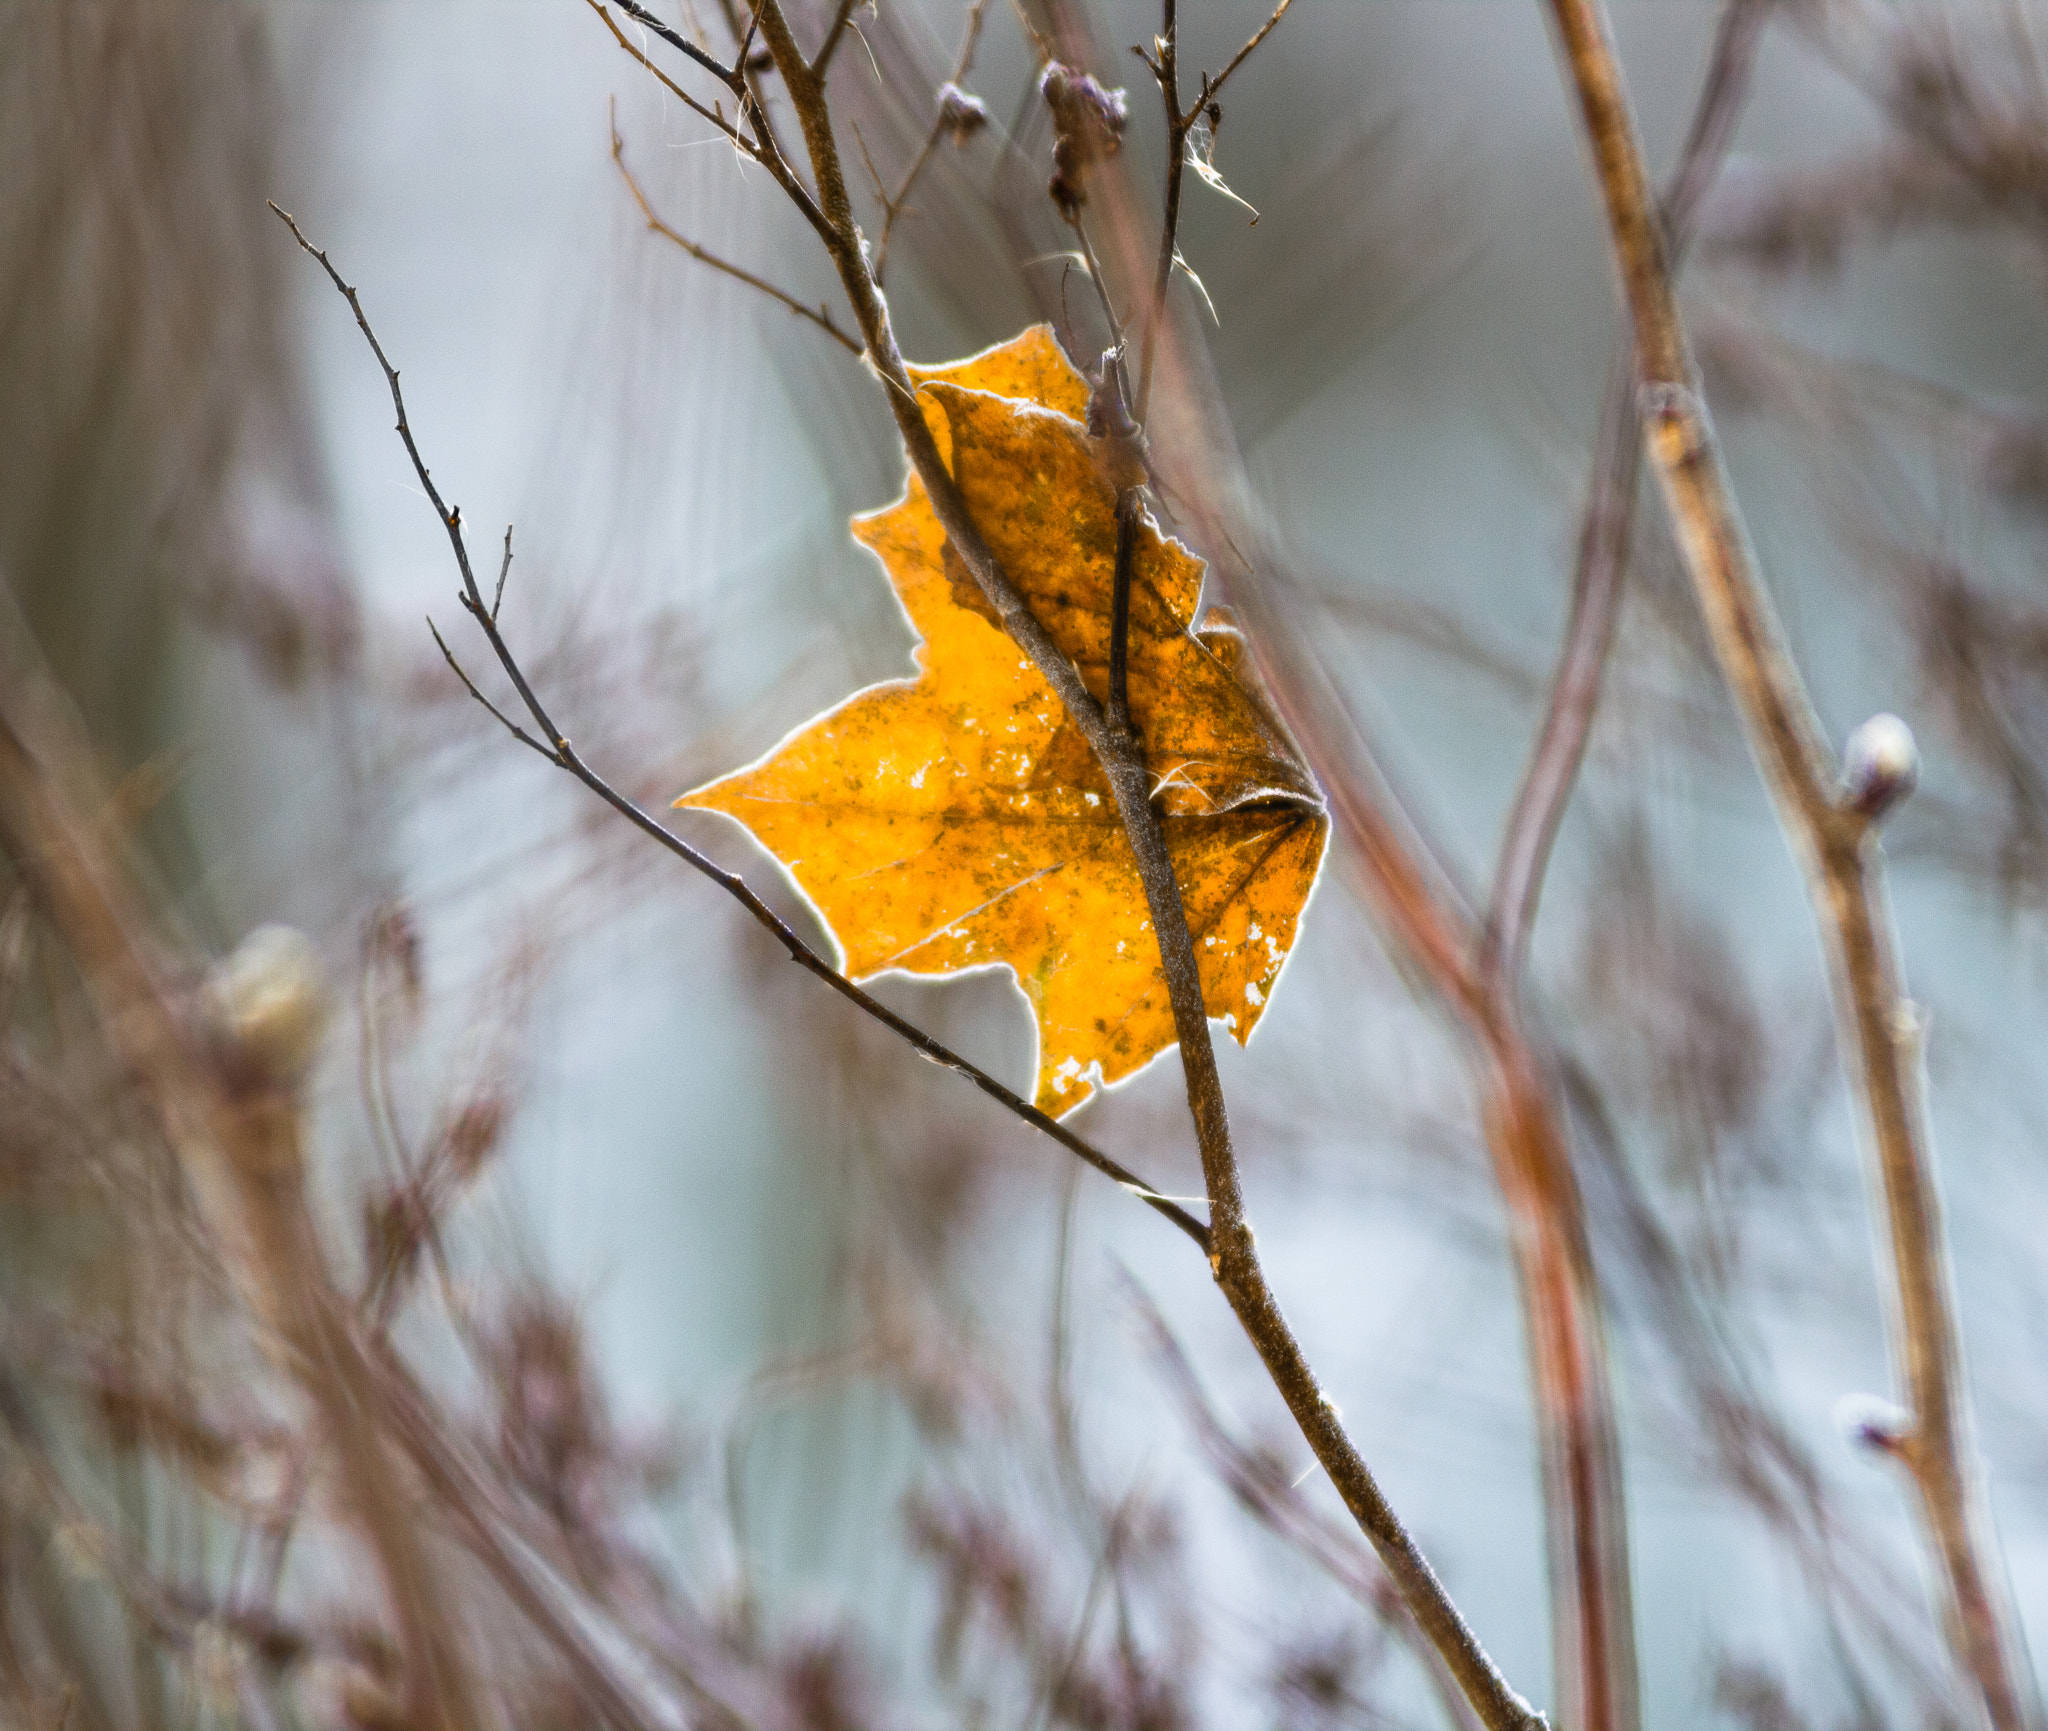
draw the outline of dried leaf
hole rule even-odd
[[[1006,634],[945,536],[916,477],[898,504],[854,522],[855,534],[879,556],[921,641],[918,679],[875,686],[795,732],[758,764],[676,801],[736,817],[788,868],[834,932],[855,979],[894,969],[929,975],[995,964],[1011,967],[1034,1009],[1040,1034],[1037,1099],[1063,1113],[1173,1044],[1175,1033],[1144,894],[1106,779],[1051,687]],[[1267,1003],[1319,864],[1329,827],[1315,785],[1249,687],[1192,626],[1204,567],[1146,518],[1134,563],[1128,689],[1196,945],[1208,1008],[1243,1042]],[[978,528],[1033,610],[1099,698],[1106,696],[1116,521],[1100,448],[1083,427],[1089,389],[1042,326],[952,367],[913,369],[927,417]]]

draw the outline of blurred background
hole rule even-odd
[[[872,375],[811,325],[652,232],[613,149],[668,225],[812,303],[840,304],[827,262],[764,174],[715,141],[578,0],[15,0],[0,14],[0,579],[5,677],[67,749],[180,991],[267,922],[311,936],[326,971],[324,1038],[305,1106],[308,1211],[336,1291],[360,1292],[475,1481],[418,1496],[457,1640],[480,1657],[481,1723],[606,1723],[592,1666],[664,1724],[1440,1724],[1448,1710],[1200,1257],[1135,1200],[935,1069],[814,982],[711,886],[521,749],[462,693],[429,618],[480,672],[487,651],[348,307],[265,207],[274,198],[362,293],[437,481],[493,567],[515,523],[506,634],[583,754],[653,806],[752,758],[856,688],[909,672],[910,638],[846,518],[894,499],[904,464]],[[2034,1649],[2048,1651],[2048,87],[2029,0],[1761,3],[1732,150],[1700,212],[1685,298],[1729,461],[1795,651],[1837,740],[1867,714],[1901,713],[1924,754],[1920,791],[1886,833],[1939,1150],[1971,1387],[2012,1598]],[[1660,512],[1645,493],[1603,703],[1551,872],[1525,992],[1572,1125],[1617,1399],[1645,1719],[1776,1727],[1970,1724],[1905,1482],[1840,1422],[1843,1397],[1890,1395],[1888,1261],[1837,1056],[1806,892],[1718,681]],[[1577,120],[1540,7],[1301,0],[1233,81],[1213,159],[1244,207],[1190,180],[1180,246],[1209,304],[1186,292],[1247,476],[1300,553],[1287,600],[1449,877],[1482,903],[1572,593],[1603,396],[1624,327]],[[0,1723],[101,1726],[407,1724],[386,1595],[323,1461],[333,1410],[309,1418],[88,1008],[18,857],[0,878]],[[1354,1438],[1503,1670],[1540,1705],[1553,1698],[1542,1479],[1509,1231],[1458,1033],[1333,860],[1270,1014],[1221,1056],[1269,1272]],[[960,81],[993,124],[934,152],[890,240],[886,286],[913,360],[948,360],[1073,312],[1023,14],[994,4]],[[925,0],[866,7],[833,65],[833,101],[870,229],[863,150],[893,188],[956,68],[967,15]],[[1691,123],[1722,16],[1679,0],[1615,8],[1653,169],[1668,172]],[[1031,1021],[1007,978],[884,979],[892,1005],[1020,1088],[1033,1075]],[[1201,1189],[1178,1066],[1170,1057],[1086,1108],[1078,1124],[1166,1192]],[[1106,80],[1128,85],[1131,184],[1153,187],[1163,147],[1148,44],[1156,14],[1112,3],[1092,14]],[[677,827],[817,931],[781,872],[737,828],[703,813]],[[1180,55],[1219,67],[1266,15],[1241,4],[1185,6]],[[520,1555],[486,1560],[444,1504],[468,1495]],[[729,51],[715,6],[663,15]]]

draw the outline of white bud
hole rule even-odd
[[[1912,1415],[1893,1402],[1865,1393],[1843,1395],[1834,1405],[1833,1418],[1844,1439],[1853,1447],[1864,1451],[1889,1455],[1898,1453],[1911,1437],[1914,1427]]]
[[[1911,731],[1897,715],[1880,712],[1853,730],[1846,741],[1843,768],[1843,799],[1849,807],[1874,821],[1912,792],[1918,778],[1919,754]]]
[[[325,970],[312,940],[294,928],[270,924],[253,930],[229,957],[215,967],[208,981],[208,993],[220,1030],[273,1081],[285,1085],[301,1079],[317,1051],[330,1008]]]

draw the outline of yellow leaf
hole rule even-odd
[[[1039,1029],[1038,1104],[1062,1114],[1174,1043],[1174,1026],[1144,893],[1105,776],[1054,691],[1007,635],[945,536],[914,474],[902,500],[852,526],[881,562],[920,638],[917,679],[876,685],[793,733],[760,762],[675,802],[734,816],[788,868],[839,941],[849,976],[1009,966],[1032,1005]],[[1268,1001],[1322,856],[1329,826],[1312,780],[1234,667],[1192,629],[1204,567],[1146,518],[1135,551],[1128,653],[1129,695],[1194,939],[1208,1010],[1244,1042]],[[1023,597],[1099,700],[1106,698],[1116,529],[1114,491],[1083,423],[1089,390],[1042,326],[948,368],[912,369],[926,414],[977,527]]]

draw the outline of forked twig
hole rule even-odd
[[[1150,802],[1151,778],[1141,753],[1113,733],[1103,710],[980,536],[924,419],[856,230],[825,91],[794,39],[778,0],[758,0],[762,32],[801,124],[820,203],[833,230],[825,238],[915,471],[955,551],[1013,639],[1047,680],[1100,763],[1111,788],[1147,899],[1173,1013],[1210,1203],[1211,1269],[1303,1434],[1396,1581],[1418,1622],[1488,1726],[1534,1728],[1542,1718],[1508,1686],[1392,1509],[1317,1380],[1266,1281],[1248,1222],[1193,946],[1159,815]]]
[[[874,252],[874,276],[878,283],[885,280],[886,262],[891,237],[908,199],[934,152],[954,121],[942,95],[939,110],[921,146],[893,194],[882,192],[883,222]],[[947,87],[955,90],[963,84],[970,71],[989,0],[972,0],[964,39]]]
[[[1181,105],[1178,67],[1177,0],[1164,0],[1157,56],[1133,49],[1152,72],[1161,92],[1168,127],[1161,241],[1146,321],[1135,412],[1142,422],[1148,408],[1166,296],[1178,252],[1177,235],[1181,194],[1190,134],[1206,113],[1213,109],[1225,84],[1272,32],[1292,5],[1292,0],[1279,0],[1271,14],[1217,75],[1203,74],[1196,99],[1184,110]]]
[[[839,328],[824,305],[812,308],[758,275],[720,257],[683,235],[660,217],[624,159],[622,138],[617,128],[615,109],[611,129],[611,155],[649,229],[670,241],[694,259],[765,294],[818,327],[857,357],[862,346]]]
[[[923,1057],[966,1078],[988,1096],[1132,1193],[1208,1251],[1211,1233],[1202,1223],[1119,1163],[970,1062],[889,1009],[833,967],[755,893],[738,874],[723,869],[614,788],[587,764],[545,709],[497,625],[496,608],[485,606],[471,562],[458,509],[447,507],[422,458],[407,418],[399,379],[363,311],[356,290],[343,279],[324,251],[312,245],[289,214],[270,204],[303,250],[317,261],[346,300],[387,381],[397,416],[397,429],[416,474],[449,538],[461,578],[460,602],[484,634],[539,738],[484,695],[429,621],[437,646],[466,689],[517,741],[576,778],[648,836],[728,892],[781,943],[794,961],[909,1043]]]
[[[752,27],[741,37],[739,63],[728,69],[637,5],[628,12],[689,56],[696,64],[713,72],[735,100],[739,117],[747,119],[754,130],[750,137],[714,108],[706,108],[625,35],[603,0],[586,0],[620,47],[693,112],[710,123],[745,156],[762,165],[821,237],[827,232],[825,217],[813,195],[790,166],[754,84],[750,81],[747,51]]]
[[[1596,0],[1549,0],[1586,128],[1633,328],[1647,452],[1720,666],[1807,883],[1827,945],[1843,1062],[1857,1094],[1886,1207],[1897,1299],[1892,1311],[1894,1353],[1903,1375],[1912,1421],[1892,1449],[1912,1479],[1940,1573],[1954,1650],[1995,1731],[2026,1731],[2041,1724],[2041,1703],[2009,1608],[1974,1444],[1923,1085],[1924,1015],[1904,996],[1902,967],[1875,836],[1876,804],[1846,793],[1758,570],[1709,419],[1676,295],[1637,131],[1603,9]]]

